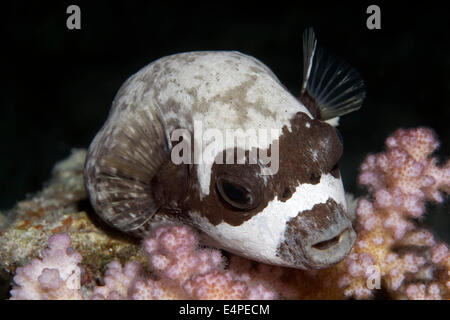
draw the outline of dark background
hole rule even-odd
[[[305,27],[313,26],[321,46],[346,60],[357,69],[366,82],[367,96],[362,109],[341,119],[340,130],[345,140],[345,150],[341,165],[346,190],[359,195],[365,191],[356,185],[357,169],[368,152],[381,152],[385,138],[398,128],[428,126],[434,129],[442,142],[442,148],[436,153],[442,158],[450,156],[450,24],[449,11],[435,3],[423,2],[419,6],[406,1],[397,5],[378,3],[381,9],[381,30],[368,30],[366,26],[366,9],[372,2],[350,5],[335,1],[332,5],[318,1],[298,1],[296,6],[257,3],[251,4],[224,2],[217,6],[193,3],[177,4],[123,2],[116,5],[105,1],[60,1],[51,3],[2,4],[2,50],[6,57],[2,59],[2,76],[5,81],[2,86],[0,120],[1,151],[0,164],[0,210],[7,210],[29,193],[38,191],[49,177],[54,163],[69,155],[72,148],[87,148],[91,140],[103,123],[115,94],[120,86],[128,77],[153,60],[169,54],[195,50],[236,50],[254,56],[269,66],[291,92],[298,93],[301,85],[301,35]],[[431,206],[426,223],[433,224],[440,237],[449,238],[450,223],[448,201],[445,206]],[[67,30],[66,25],[66,7],[75,3],[81,7],[81,30]]]

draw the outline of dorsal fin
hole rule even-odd
[[[360,108],[365,97],[365,88],[364,83],[357,71],[345,62],[328,53],[323,49],[317,46],[317,40],[312,28],[309,28],[304,31],[303,38],[303,81],[301,90],[300,99],[314,115],[323,120],[335,118],[356,110]]]

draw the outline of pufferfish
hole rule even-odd
[[[343,150],[342,138],[331,123],[335,118],[360,108],[365,96],[364,84],[360,76],[351,66],[319,48],[312,28],[305,30],[303,38],[303,81],[299,97],[292,96],[266,65],[253,57],[234,51],[207,51],[180,53],[161,58],[151,63],[130,77],[120,88],[115,98],[107,120],[90,145],[85,165],[85,180],[91,202],[98,215],[114,228],[139,237],[145,237],[158,225],[173,223],[187,224],[198,230],[204,242],[259,262],[301,269],[318,269],[327,267],[340,261],[348,254],[356,238],[347,209],[345,194],[338,166]],[[193,148],[212,143],[211,139],[195,131],[195,124],[201,124],[203,131],[213,129],[225,135],[227,129],[242,130],[268,128],[275,129],[276,134],[267,139],[250,139],[241,147],[235,147],[227,141],[221,150],[209,148],[209,157],[216,159],[226,151],[241,151],[241,161],[187,161],[179,163],[173,160],[174,150],[182,142],[188,140]],[[261,161],[250,161],[251,150],[270,152],[274,146],[278,147],[276,173],[267,174],[268,164]],[[181,138],[174,140],[172,133],[180,129],[185,131]],[[187,156],[190,150],[183,150],[180,155]],[[193,151],[202,154],[204,149]]]

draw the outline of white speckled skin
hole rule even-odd
[[[290,120],[294,114],[300,111],[311,115],[304,105],[287,91],[272,72],[264,65],[254,58],[237,52],[220,51],[183,53],[161,58],[142,69],[127,81],[128,92],[117,96],[112,113],[119,113],[119,105],[140,102],[136,105],[144,110],[152,106],[158,106],[166,123],[167,132],[171,133],[176,128],[183,128],[193,132],[194,121],[201,121],[204,131],[211,128],[222,130],[229,128],[235,129],[260,128],[268,129],[273,128],[280,129],[284,126],[290,127]],[[205,158],[198,171],[202,194],[208,194],[212,159]],[[251,145],[265,150],[272,141],[265,145]],[[200,144],[199,137],[194,137],[194,144]],[[142,101],[136,101],[136,97],[142,97]],[[203,143],[204,150],[207,145]]]
[[[104,219],[112,224],[119,225],[119,229],[126,230],[127,219],[133,219],[134,227],[147,223],[149,218],[143,218],[131,209],[122,218],[123,212],[114,210],[114,204],[102,200],[115,192],[106,184],[96,183],[95,176],[105,161],[100,159],[105,150],[117,149],[124,154],[124,159],[138,159],[139,163],[150,163],[149,167],[158,167],[163,161],[157,146],[166,142],[170,150],[169,138],[172,131],[180,127],[193,132],[195,121],[201,121],[204,130],[211,128],[222,130],[225,136],[225,129],[280,129],[286,126],[290,132],[290,122],[296,113],[302,112],[313,118],[307,108],[296,98],[287,91],[272,72],[255,58],[237,52],[219,51],[182,53],[162,58],[148,65],[127,80],[116,96],[108,120],[91,145],[86,166],[87,187],[94,207]],[[305,184],[299,185],[290,199],[282,203],[276,198],[270,202],[264,210],[237,227],[223,222],[215,226],[195,212],[189,212],[193,225],[204,232],[223,248],[259,261],[298,268],[307,268],[301,263],[294,264],[281,259],[276,250],[284,240],[284,232],[288,221],[303,211],[332,198],[346,210],[346,202],[341,179],[328,174],[321,177],[320,183],[313,185]],[[152,141],[150,137],[142,141],[137,150],[124,144],[120,130],[126,130],[131,137],[136,127],[145,127],[148,123],[160,121],[166,136],[160,135]],[[212,161],[205,161],[197,167],[199,191],[202,196],[209,195]],[[132,203],[144,190],[138,185],[133,187],[127,196],[128,202],[123,205],[129,209]],[[337,230],[328,232],[333,237],[352,224],[346,222]],[[266,150],[273,141],[267,141],[264,145],[259,141],[253,147]],[[196,136],[193,144],[200,144],[201,137]],[[154,224],[160,224],[161,220],[156,219]],[[151,179],[151,171],[146,178]],[[109,170],[114,173],[114,168]]]

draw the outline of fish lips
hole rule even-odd
[[[278,248],[278,256],[288,264],[294,267],[304,269],[320,269],[325,268],[337,263],[346,257],[350,251],[356,239],[356,235],[351,222],[347,216],[344,208],[339,205],[334,200],[330,199],[325,203],[316,205],[310,210],[301,211],[298,215],[287,222],[283,241]]]

